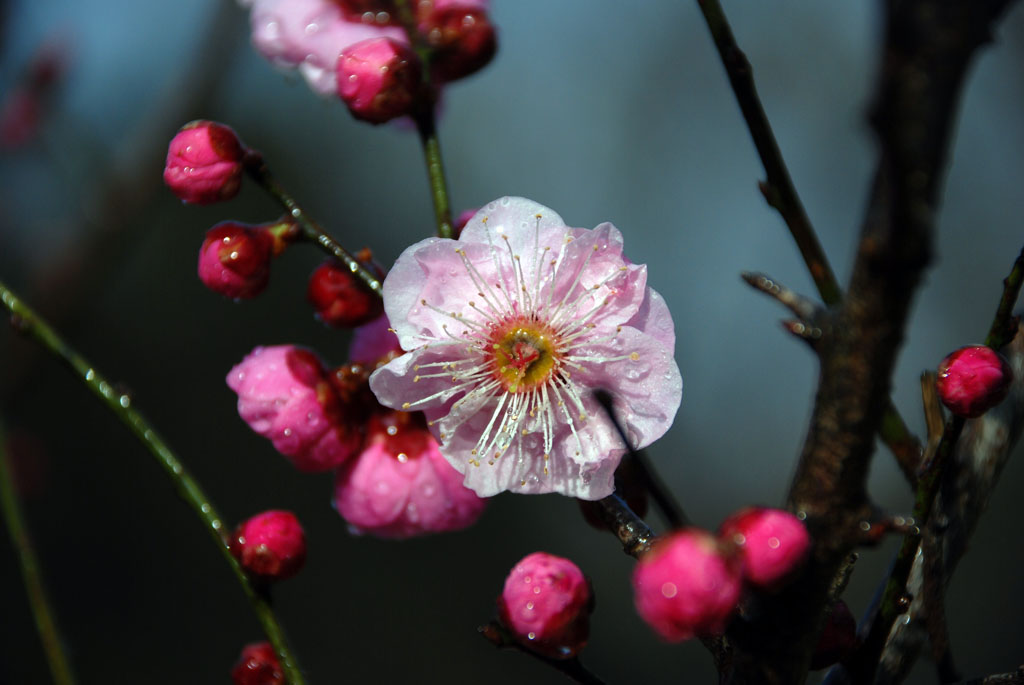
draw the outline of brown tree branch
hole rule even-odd
[[[824,615],[830,587],[845,558],[857,543],[859,522],[871,518],[866,482],[874,442],[890,393],[891,377],[913,295],[931,258],[935,219],[956,107],[968,65],[976,50],[988,40],[990,28],[1009,0],[974,2],[937,2],[933,0],[904,0],[887,4],[884,52],[872,120],[880,145],[880,155],[846,299],[829,313],[830,325],[825,326],[819,348],[821,375],[809,431],[788,498],[788,506],[804,519],[813,538],[812,555],[800,579],[765,604],[765,611],[735,635],[731,668],[725,679],[732,683],[803,683]]]
[[[780,213],[803,258],[824,303],[829,306],[839,305],[842,299],[841,289],[793,184],[756,90],[750,64],[736,42],[719,0],[697,0],[700,6],[766,174],[766,179],[759,187],[767,202]],[[891,401],[887,399],[878,433],[892,452],[908,481],[912,484],[921,450],[919,442],[911,432]],[[819,332],[814,328],[786,321],[785,329],[814,347]]]

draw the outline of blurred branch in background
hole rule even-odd
[[[63,641],[44,585],[43,576],[19,500],[15,471],[9,454],[6,449],[6,436],[0,424],[0,508],[12,543],[15,548],[20,563],[22,576],[39,637],[42,643],[53,680],[56,685],[73,685],[76,681],[68,658],[63,647]]]
[[[187,64],[181,67],[114,152],[111,160],[90,160],[85,175],[68,166],[81,151],[81,142],[72,138],[73,148],[51,134],[42,134],[56,165],[72,178],[53,178],[54,187],[75,187],[83,205],[75,218],[83,223],[72,240],[47,246],[53,252],[33,279],[26,296],[68,335],[88,316],[91,302],[143,234],[138,218],[162,185],[161,172],[166,140],[182,123],[202,114],[201,109],[220,90],[231,60],[241,50],[246,33],[239,8],[227,0],[217,0],[203,28],[204,33]],[[30,346],[20,346],[7,352],[9,356],[0,388],[0,407],[14,403],[35,374],[39,351]],[[95,170],[104,170],[95,176],[91,175]]]
[[[179,496],[199,517],[241,586],[251,607],[279,658],[282,669],[289,685],[303,685],[304,681],[283,629],[272,609],[268,595],[254,584],[230,550],[229,539],[220,515],[197,482],[162,438],[134,407],[130,396],[108,381],[84,358],[68,345],[48,323],[41,318],[0,281],[0,300],[17,330],[32,339],[56,359],[62,362],[145,447],[156,460],[176,487]],[[42,588],[27,582],[32,590],[42,596]]]

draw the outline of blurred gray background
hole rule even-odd
[[[65,48],[69,66],[36,141],[0,156],[0,278],[18,289],[109,377],[123,381],[231,522],[268,508],[291,508],[306,525],[310,549],[304,573],[276,589],[274,600],[311,682],[564,682],[561,676],[522,654],[495,651],[474,629],[491,618],[504,577],[518,559],[536,549],[570,557],[593,579],[598,602],[584,663],[609,683],[714,682],[711,660],[700,644],[662,645],[635,615],[628,581],[633,564],[610,535],[585,526],[573,501],[557,496],[497,496],[477,526],[465,532],[395,543],[351,536],[330,505],[332,477],[298,474],[238,418],[223,375],[255,345],[294,342],[314,347],[329,363],[345,361],[348,334],[321,327],[304,301],[306,276],[322,257],[311,248],[296,248],[275,262],[271,285],[262,298],[236,305],[206,291],[195,275],[196,254],[206,228],[226,218],[257,222],[276,217],[277,207],[250,185],[231,203],[201,209],[180,204],[159,182],[166,145],[178,126],[197,116],[226,122],[266,157],[284,185],[349,248],[368,246],[388,265],[406,245],[432,233],[431,210],[418,142],[412,131],[355,123],[338,101],[319,101],[300,80],[279,74],[248,46],[246,13],[227,2],[138,3],[127,0],[8,1],[0,46],[0,87],[6,93],[39,45],[55,41]],[[803,438],[818,370],[810,353],[780,330],[781,309],[740,282],[741,270],[761,270],[809,295],[814,288],[778,215],[765,205],[756,188],[761,168],[696,4],[671,0],[624,3],[607,0],[495,0],[492,17],[500,32],[500,52],[490,68],[446,90],[441,132],[454,207],[476,207],[504,194],[522,195],[550,206],[575,227],[611,221],[623,231],[630,259],[649,264],[649,284],[665,295],[675,319],[685,394],[675,425],[649,454],[696,523],[711,528],[742,505],[781,502]],[[65,370],[4,327],[0,332],[1,413],[27,473],[25,506],[75,666],[86,683],[225,683],[241,646],[262,636],[230,571],[152,459]],[[842,282],[849,272],[875,154],[864,116],[876,65],[880,26],[877,2],[735,1],[725,3],[798,189]],[[1004,277],[1022,243],[1024,156],[1024,14],[1018,6],[976,63],[965,94],[939,226],[936,261],[918,298],[894,380],[897,405],[916,431],[923,433],[917,376],[955,348],[984,338]],[[1024,660],[1021,521],[1024,466],[1015,455],[950,589],[948,609],[956,658],[967,676],[1012,670]],[[0,684],[45,683],[48,677],[6,534],[0,537]],[[911,494],[883,447],[872,464],[872,494],[884,507],[909,512]],[[865,552],[846,597],[856,615],[863,610],[894,548],[892,542]],[[914,682],[933,682],[933,667],[924,660]]]

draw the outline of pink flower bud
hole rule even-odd
[[[346,464],[337,474],[334,503],[339,513],[357,534],[366,533],[385,538],[403,538],[462,529],[477,521],[487,502],[462,485],[462,477],[442,456],[436,441],[427,429],[421,413],[386,411],[370,418],[366,446],[360,455]]]
[[[468,209],[461,212],[455,220],[453,227],[456,240],[461,235],[462,231],[466,225],[476,214],[479,210],[479,208],[472,209]]]
[[[845,602],[839,599],[833,606],[813,655],[811,665],[811,671],[825,668],[843,660],[853,652],[856,647],[856,622]]]
[[[338,94],[356,118],[375,124],[379,124],[410,113],[420,86],[421,71],[419,59],[409,46],[389,38],[373,38],[356,43],[343,51],[337,62]]]
[[[272,510],[257,515],[241,523],[237,528],[231,541],[231,551],[246,572],[263,582],[283,580],[294,576],[303,567],[306,556],[306,544],[304,532],[296,517],[289,511]]]
[[[233,130],[226,126],[211,121],[199,120],[185,125],[174,137],[169,146],[163,177],[166,184],[183,202],[195,204],[208,204],[230,199],[236,195],[240,187],[243,168],[242,161],[245,150]]]
[[[786,582],[804,563],[810,548],[810,539],[804,524],[792,514],[778,509],[750,507],[731,515],[720,527],[719,535],[724,542],[735,544],[743,561],[743,578],[752,585],[764,589],[776,589]]]
[[[742,586],[741,561],[721,546],[710,533],[690,527],[657,542],[654,548],[640,559],[633,573],[634,600],[638,613],[659,636],[668,641],[677,642],[700,636],[723,633],[739,599]]]
[[[490,21],[485,7],[480,3],[467,0],[457,0],[453,2],[419,3],[419,30],[425,37],[433,52],[430,63],[432,75],[443,81],[452,81],[469,75],[488,65],[497,50],[496,32]]]
[[[363,439],[358,427],[346,421],[340,399],[327,378],[325,369],[317,357],[310,351],[290,345],[258,347],[230,371],[226,379],[228,386],[238,394],[238,410],[241,417],[257,433],[271,440],[277,450],[291,460],[298,470],[308,472],[326,471],[339,465],[357,450]]]
[[[500,618],[503,625],[511,631],[522,644],[535,651],[553,658],[572,658],[585,646],[589,630],[589,615],[592,607],[590,587],[581,570],[570,560],[541,552],[535,552],[520,560],[507,577],[502,594],[498,601]]]
[[[212,291],[233,299],[242,299],[255,297],[263,291],[269,280],[274,241],[273,237],[264,227],[247,225],[230,221],[226,221],[218,224],[208,231],[199,253],[198,274],[200,279]]]
[[[1012,379],[1012,370],[1003,356],[985,345],[973,345],[961,348],[952,353],[943,360],[938,369],[937,388],[940,399],[952,413],[965,418],[976,418],[1005,399]]]
[[[371,368],[380,361],[388,358],[394,353],[401,354],[402,350],[397,337],[390,327],[389,321],[386,315],[381,315],[377,319],[358,327],[354,330],[349,349],[349,360],[365,365]]]
[[[383,302],[381,296],[371,291],[356,275],[337,261],[330,260],[320,264],[310,278],[307,293],[307,299],[314,308],[319,319],[330,326],[339,327],[352,327],[364,324],[380,316],[383,311]]]
[[[239,660],[234,667],[231,674],[234,685],[284,685],[285,679],[276,655],[271,645],[267,642],[248,644],[243,648]]]

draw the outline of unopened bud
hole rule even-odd
[[[231,551],[246,572],[264,582],[281,580],[294,576],[304,566],[306,555],[306,544],[304,532],[296,517],[289,511],[272,510],[259,514],[245,521],[238,526],[231,541]]]
[[[243,649],[239,658],[231,673],[234,685],[284,685],[285,679],[277,657],[271,645],[267,641],[246,645]]]
[[[239,191],[243,169],[242,162],[245,150],[233,130],[226,126],[211,121],[199,120],[185,125],[170,142],[163,176],[165,182],[176,195],[186,203],[199,204],[209,204],[232,198]]]
[[[721,634],[737,605],[742,587],[741,561],[710,534],[691,527],[658,541],[652,549],[640,559],[633,573],[634,600],[638,613],[658,635],[667,641],[678,642],[697,636]]]
[[[496,33],[485,9],[479,2],[454,0],[449,2],[420,3],[419,18],[419,30],[426,38],[428,44],[433,50],[430,63],[432,75],[443,81],[452,81],[469,75],[488,65],[497,50]]]
[[[719,534],[723,542],[736,545],[743,562],[743,573],[745,581],[758,588],[772,590],[777,589],[793,576],[802,566],[809,552],[810,538],[804,525],[796,516],[785,511],[771,508],[749,507],[734,514],[722,524]]]
[[[585,646],[589,630],[589,617],[592,607],[590,586],[580,569],[570,560],[541,552],[535,552],[522,559],[509,574],[498,602],[501,622],[527,648],[552,658],[572,658]]]
[[[254,431],[272,441],[275,448],[291,460],[295,467],[304,472],[322,472],[337,467],[358,450],[362,442],[361,428],[349,417],[320,360],[310,351],[290,345],[281,345],[256,348],[227,374],[227,383],[238,395],[238,413]]]
[[[409,46],[389,38],[374,38],[357,43],[343,50],[337,62],[338,94],[356,118],[376,124],[383,123],[411,112],[420,88],[421,70],[419,59]]]
[[[333,327],[350,327],[359,326],[375,319],[383,313],[383,300],[379,295],[373,292],[348,268],[336,261],[330,260],[321,264],[310,277],[307,298],[321,321]]]
[[[966,418],[978,417],[999,403],[1005,398],[1012,380],[1012,371],[1004,356],[984,345],[973,345],[958,349],[945,358],[939,366],[936,386],[940,399],[947,408],[956,415]]]
[[[255,297],[263,291],[269,281],[271,260],[273,255],[274,238],[266,228],[261,226],[251,226],[231,221],[225,221],[215,226],[207,232],[199,254],[198,273],[200,280],[210,289],[229,298],[244,299]]]

